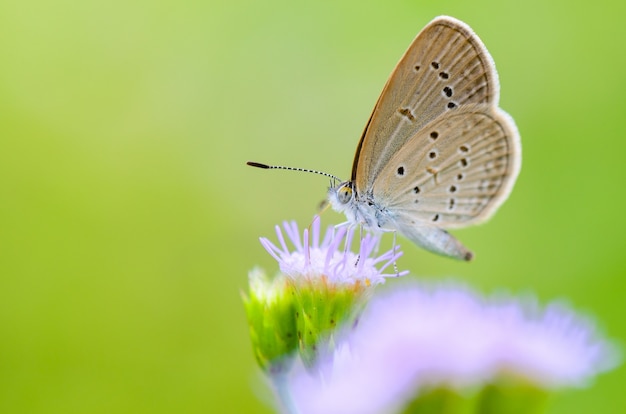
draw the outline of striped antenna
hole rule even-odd
[[[338,182],[342,182],[342,180],[334,175],[316,170],[302,168],[282,166],[277,166],[264,164],[256,162],[248,161],[247,165],[263,169],[277,169],[304,172],[312,173],[322,175],[330,178]]]

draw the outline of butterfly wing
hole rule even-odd
[[[470,261],[473,257],[473,253],[466,248],[463,244],[445,230],[431,226],[425,225],[418,225],[410,224],[410,220],[399,220],[396,225],[402,234],[416,244],[424,249],[437,254],[454,258],[460,260]]]
[[[473,103],[486,103],[497,107],[499,96],[499,84],[492,58],[480,40],[466,24],[451,17],[441,16],[433,20],[418,34],[396,66],[386,84],[376,105],[357,148],[353,165],[351,181],[355,182],[357,192],[362,193],[371,189],[376,178],[394,155],[425,125],[443,113],[460,106]]]
[[[488,105],[467,105],[441,116],[427,124],[406,143],[402,150],[394,155],[380,173],[373,187],[373,197],[381,207],[385,208],[403,222],[447,228],[456,228],[478,223],[487,219],[508,196],[519,172],[521,161],[521,146],[517,128],[509,116],[503,111]]]

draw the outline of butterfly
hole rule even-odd
[[[396,231],[428,251],[461,260],[471,260],[474,254],[446,230],[480,223],[490,218],[510,193],[521,168],[521,144],[518,130],[512,118],[499,107],[499,81],[493,60],[480,39],[467,24],[448,16],[441,16],[434,19],[419,32],[392,72],[365,127],[356,150],[350,179],[331,186],[328,191],[328,200],[334,209],[345,214],[349,222],[376,231]],[[276,168],[315,171],[250,162],[247,164],[263,168]]]

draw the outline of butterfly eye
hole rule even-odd
[[[342,186],[338,191],[338,192],[337,196],[339,201],[343,204],[347,203],[351,200],[352,196],[352,189],[348,186]]]

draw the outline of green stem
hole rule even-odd
[[[403,414],[454,414],[463,412],[464,402],[463,398],[454,391],[444,387],[440,387],[425,391],[421,391],[419,395],[408,405],[402,411]]]
[[[530,385],[519,383],[498,383],[485,386],[479,395],[476,412],[478,414],[536,414],[544,411],[547,399],[547,393],[537,388]]]

